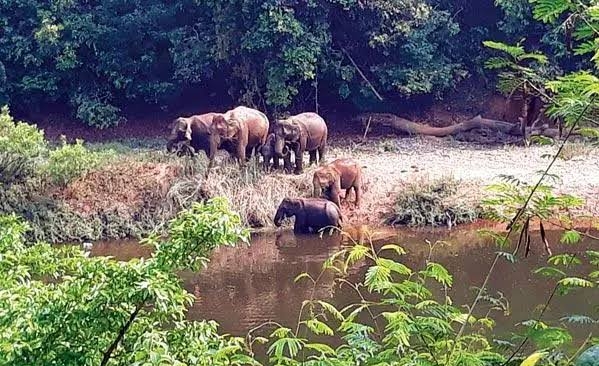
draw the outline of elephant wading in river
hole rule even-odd
[[[304,151],[308,151],[310,155],[310,164],[319,162],[323,164],[327,146],[328,129],[324,119],[315,113],[309,112],[292,116],[286,119],[277,121],[274,132],[276,137],[275,144],[275,154],[284,155],[285,145],[295,153],[295,174],[301,174],[303,170],[303,155]],[[290,164],[284,168],[290,170]]]
[[[254,152],[257,156],[262,146],[266,143],[269,127],[269,122],[267,117],[260,111],[246,107],[241,106],[228,111],[223,114],[216,114],[213,118],[210,130],[209,168],[213,165],[214,157],[217,149],[220,144],[228,144],[241,165],[244,166]]]
[[[207,114],[195,115],[188,117],[182,117],[176,118],[173,122],[170,135],[166,147],[168,152],[172,153],[176,151],[181,143],[188,142],[193,149],[193,154],[203,150],[209,158],[210,154],[210,134],[214,116],[218,115],[218,113],[205,113]],[[217,148],[222,148],[231,154],[234,153],[230,145],[224,144],[225,145],[218,144]]]
[[[328,200],[317,198],[296,198],[298,199],[285,198],[280,204],[275,215],[274,222],[277,227],[281,225],[282,221],[286,218],[295,216],[294,233],[314,233],[326,227],[335,227],[340,228],[343,219],[339,206]]]
[[[314,197],[320,197],[324,192],[325,196],[340,207],[340,197],[341,189],[346,190],[345,197],[347,198],[350,191],[353,188],[356,198],[356,207],[360,206],[363,182],[362,170],[359,164],[354,159],[338,159],[330,163],[317,169],[314,173],[313,177]]]

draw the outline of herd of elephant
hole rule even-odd
[[[295,233],[306,233],[317,232],[326,227],[340,227],[343,217],[340,208],[340,198],[341,190],[346,190],[345,198],[353,188],[356,197],[355,204],[359,208],[363,187],[363,175],[361,167],[355,160],[347,158],[336,160],[328,164],[324,164],[327,147],[328,129],[325,120],[316,113],[308,112],[277,120],[272,127],[265,114],[255,109],[240,106],[223,113],[208,113],[175,119],[167,145],[167,152],[188,153],[193,154],[204,150],[209,160],[208,170],[212,168],[217,150],[225,150],[244,167],[252,156],[262,156],[264,169],[280,169],[280,159],[283,159],[283,167],[286,172],[303,173],[303,153],[308,151],[310,164],[321,164],[313,173],[314,198],[284,198],[280,204],[274,218],[275,225],[279,226],[286,217],[295,217],[294,229]],[[293,153],[295,168],[291,165]]]

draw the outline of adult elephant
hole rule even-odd
[[[295,217],[294,228],[294,233],[313,233],[318,231],[327,227],[334,227],[341,228],[342,216],[339,206],[328,200],[317,198],[284,198],[280,204],[277,210],[274,218],[274,222],[277,227],[281,226],[282,220],[288,217]]]
[[[295,174],[301,174],[303,170],[303,153],[308,150],[310,157],[310,164],[317,163],[317,152],[319,162],[323,164],[327,147],[328,129],[326,123],[322,117],[315,113],[310,112],[306,112],[281,120],[277,121],[274,132],[276,137],[275,146],[275,154],[284,155],[284,149],[286,145],[295,153]]]
[[[204,151],[208,156],[210,144],[210,140],[209,136],[213,118],[218,113],[205,113],[207,114],[195,115],[188,117],[179,117],[174,120],[172,124],[171,131],[167,144],[167,151],[173,153],[179,144],[183,142],[188,142],[195,152]]]
[[[257,110],[242,106],[240,106],[221,114],[217,114],[213,116],[210,132],[209,167],[213,164],[215,154],[217,149],[220,144],[230,144],[236,157],[242,166],[247,162],[253,153],[258,154],[262,146],[266,143],[269,127],[269,121],[265,114]]]
[[[351,189],[354,189],[356,200],[355,202],[357,209],[360,205],[363,182],[362,171],[361,166],[353,159],[346,158],[344,159],[338,159],[324,166],[318,168],[314,173],[313,177],[314,197],[320,197],[323,192],[331,201],[340,206],[340,194],[342,189],[346,190],[345,197],[347,198]]]

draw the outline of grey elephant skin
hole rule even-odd
[[[276,226],[281,226],[283,219],[290,217],[295,217],[294,228],[294,233],[315,233],[327,227],[335,227],[340,228],[343,217],[338,205],[328,200],[317,198],[284,198],[280,204],[275,215],[274,222]]]
[[[284,149],[286,145],[295,154],[295,174],[301,174],[303,170],[303,153],[308,150],[310,157],[310,164],[314,164],[318,162],[323,163],[325,158],[327,148],[328,130],[326,123],[322,117],[315,113],[307,112],[292,116],[286,119],[278,120],[275,125],[274,132],[276,137],[275,146],[275,153],[281,155],[285,155]],[[285,166],[286,170],[290,170],[291,166]]]

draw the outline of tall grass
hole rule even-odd
[[[206,178],[204,174],[191,176],[176,182],[171,188],[166,198],[173,210],[189,207],[191,203],[197,200],[220,196],[227,197],[233,210],[240,213],[244,224],[256,228],[260,228],[272,225],[272,220],[279,203],[286,197],[303,197],[309,195],[312,190],[311,179],[308,174],[296,176],[279,173],[267,173],[257,164],[253,162],[241,170],[237,164],[229,163],[215,167]]]

